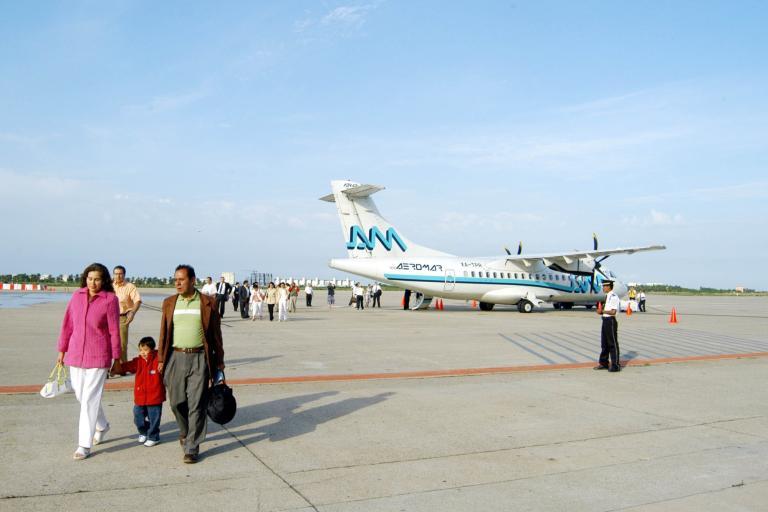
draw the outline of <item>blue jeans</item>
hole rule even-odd
[[[135,405],[133,410],[134,414],[134,422],[140,435],[147,436],[148,440],[159,441],[159,434],[162,410],[162,405],[157,405],[143,406]]]

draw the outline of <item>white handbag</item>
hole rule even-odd
[[[50,374],[48,380],[40,391],[40,395],[45,398],[52,398],[67,393],[72,392],[73,390],[68,369],[63,364],[57,364]]]

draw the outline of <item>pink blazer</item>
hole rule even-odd
[[[121,344],[119,330],[119,303],[116,295],[112,292],[100,291],[90,303],[88,299],[88,288],[82,288],[74,293],[66,309],[58,342],[58,351],[66,353],[64,361],[66,365],[82,368],[111,368],[112,360],[121,358]]]

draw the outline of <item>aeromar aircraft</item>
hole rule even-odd
[[[605,299],[601,284],[604,279],[614,280],[614,291],[622,297],[627,291],[627,286],[621,282],[613,272],[602,265],[602,261],[612,255],[666,249],[661,245],[603,250],[598,250],[596,236],[592,250],[544,254],[512,254],[507,249],[507,255],[494,257],[462,257],[431,249],[412,242],[382,217],[371,197],[374,193],[384,190],[382,186],[361,184],[350,181],[331,181],[332,193],[319,199],[335,203],[344,233],[349,259],[331,259],[329,267],[416,292],[418,297],[414,309],[426,309],[434,297],[479,301],[480,310],[489,311],[497,304],[516,305],[520,312],[529,313],[535,308],[550,302],[557,309],[570,309],[575,305],[583,305],[589,308],[597,301]]]

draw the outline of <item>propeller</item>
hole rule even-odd
[[[598,272],[605,278],[609,278],[601,269],[601,262],[608,258],[611,255],[607,255],[595,260],[594,262],[590,280],[590,290],[596,292],[597,292],[596,287],[596,272]],[[598,238],[596,234],[597,233],[593,233],[593,250],[598,251]]]
[[[522,252],[522,241],[520,241],[518,246],[517,255],[520,255]],[[505,246],[504,249],[508,255],[512,255],[512,254],[509,248]]]

